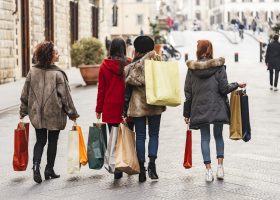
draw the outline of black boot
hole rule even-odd
[[[123,177],[123,173],[121,172],[116,172],[118,173],[114,173],[114,179],[119,179]]]
[[[45,178],[45,180],[53,179],[58,178],[61,176],[56,174],[55,173],[54,171],[53,168],[50,168],[46,167],[45,170],[44,174]]]
[[[148,174],[151,179],[158,179],[158,175],[157,175],[155,162],[149,162],[148,167]]]
[[[139,182],[141,182],[141,183],[146,181],[146,170],[144,166],[144,163],[139,163],[140,165],[140,171],[139,178]]]
[[[40,164],[36,162],[35,162],[32,169],[33,169],[33,178],[35,182],[40,184],[42,182],[42,178],[40,172]]]

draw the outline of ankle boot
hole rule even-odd
[[[42,182],[42,178],[40,172],[40,164],[38,163],[34,163],[32,170],[33,168],[33,178],[35,182],[40,184]]]
[[[45,180],[53,179],[58,178],[61,176],[56,174],[55,173],[54,171],[53,168],[47,168],[46,166],[44,174],[45,178]]]
[[[156,170],[156,166],[154,162],[149,162],[148,167],[148,174],[151,179],[158,179],[158,176]]]
[[[121,179],[123,177],[123,173],[121,172],[116,173],[115,171],[114,175],[114,179]]]
[[[146,181],[146,170],[144,166],[144,163],[139,163],[140,165],[139,182],[141,182],[141,183]]]

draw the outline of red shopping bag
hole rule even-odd
[[[29,123],[24,123],[23,126],[20,122],[14,132],[14,146],[13,165],[14,171],[25,171],[27,167],[28,163],[28,150],[29,132]]]
[[[183,166],[187,169],[191,168],[192,166],[192,131],[188,129],[186,135],[186,141],[185,148],[184,161]]]

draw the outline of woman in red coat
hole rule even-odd
[[[129,62],[125,55],[126,55],[126,45],[124,40],[120,38],[115,38],[112,42],[110,47],[109,56],[108,58],[103,60],[100,70],[98,80],[98,89],[96,111],[96,115],[97,119],[100,119],[102,113],[102,121],[107,123],[110,133],[112,126],[117,126],[124,120],[122,119],[124,104],[125,89],[124,74],[124,68]],[[115,173],[115,179],[118,179],[122,177],[122,173]]]

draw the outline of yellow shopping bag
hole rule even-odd
[[[147,104],[153,105],[164,106],[177,106],[181,104],[180,82],[178,61],[171,61],[167,62],[163,61],[145,60],[145,78],[146,92]]]
[[[231,93],[230,104],[231,117],[230,122],[230,139],[237,140],[242,139],[242,125],[241,110],[240,95],[238,91],[234,91]]]

